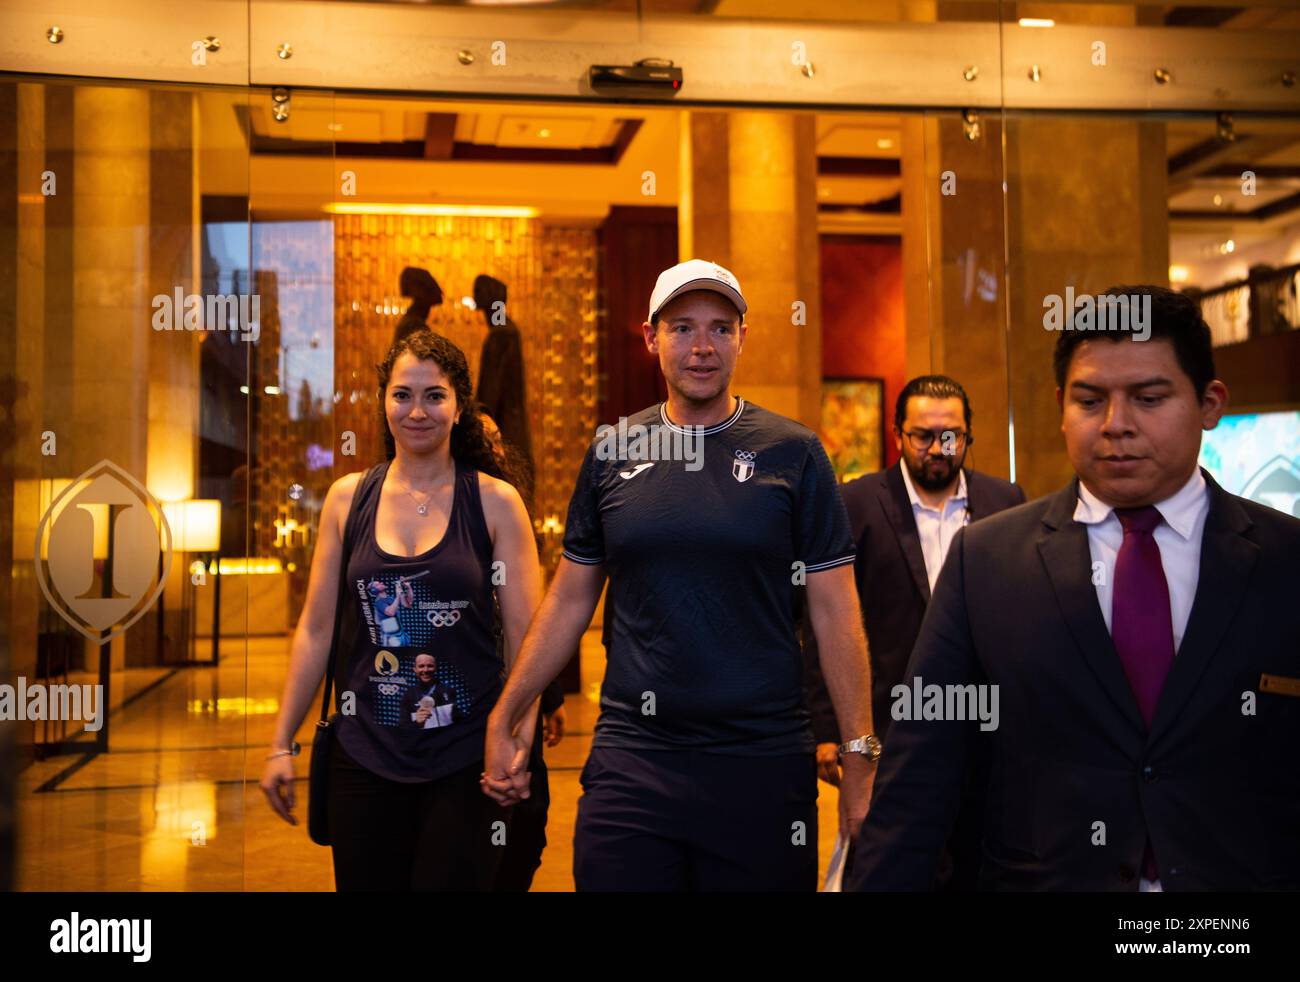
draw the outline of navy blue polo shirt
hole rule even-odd
[[[828,457],[814,432],[796,422],[739,399],[729,418],[709,427],[675,427],[661,403],[627,419],[630,435],[642,428],[654,436],[640,446],[628,438],[624,454],[611,453],[612,441],[599,433],[586,454],[570,504],[564,536],[564,556],[572,562],[604,566],[609,580],[605,609],[607,664],[593,746],[645,750],[695,749],[746,756],[812,752],[814,745],[802,699],[802,660],[794,611],[796,587],[806,575],[854,562],[854,549],[849,522]],[[697,441],[690,460],[654,458],[656,451],[691,438]]]

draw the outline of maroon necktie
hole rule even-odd
[[[1160,693],[1173,661],[1174,650],[1170,596],[1153,531],[1163,520],[1155,506],[1114,510],[1124,530],[1123,541],[1115,563],[1113,582],[1111,632],[1113,642],[1143,718],[1149,729]],[[1153,881],[1159,876],[1149,841],[1143,859],[1143,877]]]

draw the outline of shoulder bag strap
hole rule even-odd
[[[338,574],[338,589],[335,614],[330,644],[320,716],[321,722],[328,719],[343,615],[347,594],[347,566],[351,550],[353,530],[361,500],[366,492],[374,472],[373,467],[362,475],[358,482],[345,523]]]

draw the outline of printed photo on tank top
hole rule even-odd
[[[464,620],[471,601],[467,599],[434,597],[426,579],[432,571],[428,569],[402,575],[383,574],[353,581],[353,589],[359,608],[358,624],[377,650],[365,680],[375,724],[414,733],[452,727],[467,718],[477,694],[451,657],[440,658],[438,649],[456,641],[450,636]]]

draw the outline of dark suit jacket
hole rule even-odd
[[[1164,890],[1300,889],[1300,698],[1270,689],[1262,675],[1300,679],[1300,644],[1291,612],[1300,593],[1300,520],[1225,492],[1206,474],[1210,497],[1193,608],[1148,733],[1104,622],[1093,585],[1086,527],[1073,521],[1078,485],[961,530],[949,553],[907,671],[927,684],[999,685],[999,727],[990,734],[991,760],[981,888],[1136,891],[1145,842],[1150,837]],[[905,720],[894,722],[848,883],[854,889],[927,889],[956,812],[966,763],[979,732],[977,722]]]
[[[856,546],[854,570],[867,635],[872,676],[872,706],[875,731],[883,740],[890,724],[891,689],[901,682],[931,594],[918,531],[899,462],[886,469],[857,479],[840,486]],[[841,742],[837,721],[821,674],[816,642],[810,630],[806,632],[806,695],[817,742]],[[1026,501],[1021,487],[979,472],[966,469],[967,501],[972,523]],[[846,740],[861,734],[844,734]]]
[[[907,664],[931,595],[916,523],[899,462],[887,469],[844,484],[840,489],[849,515],[856,548],[855,577],[866,630],[871,667],[873,724],[876,734],[885,741],[890,725],[891,690],[904,679]],[[938,888],[957,892],[975,890],[979,867],[986,748],[980,747],[951,840],[934,877]],[[817,742],[840,742],[860,734],[841,734],[820,668],[818,648],[810,630],[806,630],[805,693]],[[1026,501],[1022,488],[1007,481],[967,469],[967,505],[972,523]]]

